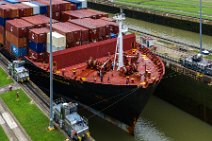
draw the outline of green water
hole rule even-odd
[[[139,20],[128,18],[127,18],[125,22],[126,24],[131,25],[138,27],[141,31],[155,35],[169,39],[177,41],[186,43],[190,45],[199,46],[199,34],[197,33],[192,32],[178,29],[165,26],[160,25],[147,22]],[[212,49],[212,36],[203,35],[203,48],[210,49]],[[204,26],[203,27],[204,29]]]
[[[90,126],[92,134],[97,141],[212,141],[212,126],[209,125],[190,115],[156,97],[152,96],[149,101],[144,110],[136,126],[135,137],[131,136],[125,132],[116,127],[109,123],[97,117],[92,118],[90,121]]]

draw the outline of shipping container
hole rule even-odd
[[[110,22],[116,22],[113,18],[105,17],[101,17],[100,19]]]
[[[0,17],[0,26],[5,26],[7,20],[10,20],[12,18],[4,18]]]
[[[27,55],[27,49],[25,47],[21,47],[21,48],[14,46],[16,45],[11,44],[11,51],[14,56],[18,57],[22,57]]]
[[[90,41],[94,41],[103,40],[109,38],[110,31],[109,24],[108,26],[107,22],[103,22],[102,20],[100,21],[101,20],[96,20],[88,18],[84,18],[86,19],[79,19],[69,20],[69,22],[85,27],[89,29]]]
[[[81,9],[81,12],[84,12],[94,15],[94,16],[90,18],[96,19],[99,19],[103,17],[109,17],[108,13],[98,11],[91,9]]]
[[[53,1],[52,2],[52,12],[60,12],[60,6],[57,2]],[[50,12],[50,1],[44,0],[38,0],[39,3],[46,4],[48,7],[48,12]]]
[[[11,14],[12,12],[10,8],[6,5],[0,5],[0,17],[5,18],[11,18]]]
[[[8,31],[6,31],[6,40],[8,41],[17,47],[26,47],[27,45],[27,38],[23,37],[24,38],[19,38],[14,35]]]
[[[40,14],[40,7],[37,5],[30,2],[22,2],[22,4],[24,4],[33,8],[33,15]]]
[[[4,34],[0,34],[0,44],[4,45],[5,35]]]
[[[74,0],[65,0],[67,1],[75,5],[76,5],[76,9],[78,9],[78,10],[82,8],[82,2]]]
[[[9,41],[5,40],[5,42],[4,49],[6,49],[10,54],[11,52],[11,46]]]
[[[35,43],[34,41],[30,40],[29,39],[28,46],[31,50],[32,50],[37,53],[42,53],[46,52],[46,42],[44,43]]]
[[[67,45],[69,43],[77,42],[80,42],[81,34],[81,30],[80,28],[75,26],[76,27],[70,26],[72,25],[68,23],[70,22],[67,22],[63,23],[56,23],[52,25],[52,29],[65,36],[66,37],[66,41]]]
[[[52,32],[52,45],[56,47],[57,48],[58,46],[58,48],[66,46],[66,37],[63,35],[57,32]],[[50,43],[50,33],[48,33],[47,36],[47,43]]]
[[[61,13],[59,12],[53,12],[52,15],[52,19],[59,21],[60,21],[61,17]],[[50,13],[48,12],[47,16],[50,17]]]
[[[81,8],[87,8],[87,0],[75,0],[81,2]]]
[[[89,41],[89,29],[75,24],[69,22],[65,22],[64,26],[68,27],[67,28],[71,27],[77,29],[79,29],[81,31],[80,36],[81,37],[79,37],[81,41],[85,43],[85,42]]]
[[[0,1],[0,5],[3,5],[7,4],[5,1]]]
[[[15,18],[19,17],[19,12],[18,8],[14,6],[11,4],[6,4],[8,5],[4,5],[6,6],[11,10],[10,17],[11,18]]]
[[[15,0],[21,3],[22,2],[28,2],[33,0]]]
[[[39,6],[40,12],[38,13],[42,14],[46,14],[48,9],[48,6],[45,4],[41,3],[37,1],[33,1],[29,2]]]
[[[3,25],[2,27],[0,24],[0,34],[4,34],[5,33],[5,29]]]
[[[23,37],[27,37],[28,33],[28,31],[29,29],[34,27],[35,26],[26,21],[22,19],[15,19],[13,20],[8,20],[6,23],[6,30],[10,32],[16,36],[20,38]]]
[[[4,45],[5,43],[5,31],[3,26],[0,26],[0,44]]]
[[[109,24],[111,33],[118,34],[119,30],[119,26],[118,25],[115,21],[114,19],[110,18],[103,17],[100,19],[105,21],[109,23],[107,24]]]
[[[117,38],[118,35],[113,33],[110,33],[110,38]]]
[[[20,3],[18,4],[14,4],[13,6],[18,8],[19,16],[19,17],[23,17],[30,16],[33,14],[33,8],[27,5],[25,5]]]
[[[77,64],[86,62],[91,55],[95,60],[95,58],[99,58],[107,56],[109,51],[112,54],[116,53],[115,52],[116,45],[117,39],[112,39],[110,40],[106,40],[98,42],[85,45],[79,47],[71,48],[53,53],[54,62],[57,64],[57,69],[59,69],[74,65],[77,63]],[[133,45],[136,41],[135,36],[134,34],[128,34],[130,35],[126,35],[123,37],[124,41],[124,48],[123,46],[124,51],[131,49]]]
[[[46,43],[47,41],[47,33],[50,31],[49,28],[44,27],[42,28],[34,28],[29,30],[29,35],[28,33],[29,37],[28,35],[29,40],[31,40],[36,43]]]
[[[47,24],[49,24],[50,20],[50,18],[46,16],[42,15],[37,15],[33,16],[20,18],[23,20],[25,20],[25,21],[30,23],[34,25],[34,27],[43,27]],[[53,20],[52,19],[52,23],[56,23],[59,21]]]
[[[89,13],[83,12],[80,10],[72,10],[70,11],[66,11],[62,12],[62,16],[65,17],[62,19],[67,19],[65,21],[69,20],[70,19],[77,19],[90,18],[94,16],[96,15],[94,15]]]
[[[44,53],[39,53],[32,51],[34,50],[29,49],[28,52],[28,57],[34,61],[37,62],[44,62],[45,58],[46,58],[46,54]]]
[[[21,3],[19,1],[15,0],[4,0],[9,3],[14,4]]]
[[[94,41],[98,40],[98,34],[99,30],[97,30],[97,26],[95,24],[88,22],[85,21],[85,19],[76,19],[72,20],[67,21],[69,22],[86,28],[89,29],[89,41],[93,42]]]
[[[66,48],[66,46],[54,46],[53,44],[52,48],[52,52],[56,52],[59,51],[67,49]],[[50,45],[51,44],[47,43],[47,52],[50,53]]]
[[[54,0],[54,2],[60,5],[60,11],[67,11],[72,9],[72,5],[74,5],[69,2],[60,0]]]

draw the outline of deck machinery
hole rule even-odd
[[[9,74],[18,82],[24,82],[29,80],[30,79],[29,76],[29,71],[24,67],[25,61],[21,60],[14,60],[13,62],[8,64],[8,66]]]
[[[63,103],[61,102],[54,105],[53,108],[54,121],[58,123],[61,129],[62,129],[69,135],[72,140],[77,141],[94,141],[94,139],[90,136],[88,124],[87,120],[79,115],[77,112],[77,108],[78,104],[76,103],[68,102],[70,103]]]

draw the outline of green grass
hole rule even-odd
[[[116,2],[119,4],[121,4],[138,8],[146,9],[156,11],[164,12],[182,15],[195,17],[199,17],[199,0],[159,0],[117,0]],[[206,1],[203,1],[203,18],[212,20],[212,1],[208,0],[204,0]]]
[[[62,141],[66,138],[65,137],[62,133],[57,130],[51,131],[51,132],[47,130],[48,124],[49,124],[49,120],[44,114],[36,105],[31,103],[30,101],[31,101],[22,90],[17,90],[20,91],[20,97],[19,101],[16,101],[16,91],[11,91],[1,95],[2,96],[0,96],[20,123],[26,131],[33,141]]]
[[[10,78],[4,71],[0,66],[0,87],[7,85],[13,82]]]
[[[204,58],[206,58],[210,60],[212,60],[212,55],[208,55]]]
[[[0,127],[0,141],[9,141],[9,140],[1,126]]]

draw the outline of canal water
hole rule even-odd
[[[97,117],[94,117],[89,120],[91,131],[91,133],[97,141],[212,141],[212,127],[204,122],[188,114],[156,97],[152,96],[149,101],[139,119],[137,123],[134,137],[123,131],[117,127]]]
[[[198,46],[199,46],[199,34],[197,33],[187,31],[174,28],[160,25],[147,22],[130,18],[127,17],[126,21],[124,22],[127,24],[132,25],[137,27],[142,31],[146,33],[152,34],[158,36],[173,40],[189,44],[189,45]],[[207,49],[211,49],[212,51],[212,36],[203,35],[203,48]],[[203,27],[204,29],[204,26]]]

